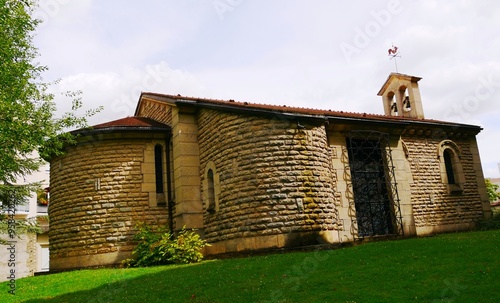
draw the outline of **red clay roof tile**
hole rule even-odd
[[[161,128],[169,128],[169,126],[149,118],[133,116],[131,117],[122,118],[120,119],[111,121],[100,124],[95,125],[91,128],[95,129],[99,129],[117,127],[142,127],[146,128],[150,127]]]
[[[163,100],[168,99],[172,100],[173,102],[182,101],[190,101],[194,102],[198,105],[217,105],[234,108],[259,110],[284,113],[315,116],[327,118],[359,118],[380,121],[398,121],[402,122],[407,121],[418,121],[430,123],[435,123],[453,125],[465,125],[452,122],[429,119],[422,119],[416,118],[367,113],[359,113],[340,111],[318,109],[275,105],[236,101],[232,99],[229,100],[211,99],[192,97],[178,95],[158,94],[160,93],[142,92],[140,99],[144,96],[154,98],[158,98]]]

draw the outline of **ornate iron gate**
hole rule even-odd
[[[396,234],[403,235],[402,218],[400,208],[400,202],[397,190],[397,186],[392,158],[392,153],[388,134],[374,131],[351,131],[347,139],[347,145],[351,175],[352,188],[354,196],[354,207],[356,211],[356,218],[359,237]]]

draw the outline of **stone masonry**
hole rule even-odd
[[[170,227],[175,231],[185,227],[194,229],[212,245],[203,250],[208,255],[350,241],[381,236],[417,236],[472,228],[477,221],[491,216],[475,135],[482,130],[477,126],[425,119],[417,83],[422,78],[392,73],[378,94],[383,98],[385,115],[309,109],[148,93],[142,93],[134,116],[99,125],[96,130],[82,131],[77,145],[68,147],[66,155],[51,159],[50,248],[51,270],[118,264],[122,260],[129,257],[135,244],[132,240],[135,223],[142,222]],[[377,142],[365,158],[371,160],[356,170],[350,167],[354,148],[347,145],[369,133],[364,142]],[[161,147],[163,193],[158,193],[158,146]],[[392,227],[366,232],[368,223],[373,225],[388,221]],[[127,122],[133,125],[116,125],[116,121]],[[376,165],[378,175],[368,174],[374,171],[372,165]],[[368,173],[359,178],[359,171]]]
[[[51,167],[51,200],[49,211],[51,228],[49,232],[50,246],[51,270],[93,266],[116,263],[129,256],[135,244],[132,240],[135,224],[139,222],[166,225],[168,217],[165,206],[150,205],[150,189],[145,188],[145,178],[142,167],[147,164],[147,159],[152,157],[155,139],[143,134],[129,134],[115,137],[97,136],[87,138],[88,142],[80,142],[77,148],[69,148],[67,155],[53,159]]]
[[[435,231],[446,231],[445,226],[461,229],[468,229],[476,221],[483,218],[482,198],[478,186],[478,172],[474,164],[475,160],[473,154],[475,139],[469,135],[464,138],[453,138],[453,142],[457,144],[461,151],[460,161],[463,168],[463,176],[465,180],[462,193],[449,193],[447,186],[442,180],[438,154],[438,147],[443,138],[437,138],[413,135],[403,135],[402,139],[406,144],[408,152],[408,160],[410,164],[412,177],[411,192],[411,200],[416,228],[418,234],[425,234]],[[483,172],[479,172],[481,178]]]
[[[204,228],[206,239],[214,243],[239,238],[255,238],[272,235],[288,235],[281,240],[289,243],[278,243],[278,238],[271,244],[276,247],[280,246],[316,243],[320,231],[332,231],[337,229],[338,219],[335,211],[334,190],[335,186],[330,169],[330,151],[327,145],[325,129],[322,125],[305,125],[299,129],[292,121],[282,120],[275,117],[259,117],[219,112],[203,108],[198,114],[200,153],[200,175],[209,161],[213,161],[220,179],[220,194],[218,211],[211,213],[204,211]],[[257,249],[259,244],[250,242],[245,249]],[[305,236],[304,232],[311,232],[312,239]],[[207,206],[204,200],[205,211]],[[223,253],[225,248],[220,248]]]

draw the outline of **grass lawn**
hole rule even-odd
[[[335,250],[287,253],[236,259],[212,260],[193,265],[163,266],[147,268],[84,270],[20,279],[16,281],[16,295],[9,295],[7,282],[0,283],[0,302],[164,302],[214,303],[219,302],[427,302],[500,302],[500,230],[446,234],[433,237],[369,243]]]

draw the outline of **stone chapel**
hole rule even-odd
[[[418,83],[421,78],[392,72],[378,93],[383,102],[384,115],[291,107],[150,93],[141,93],[133,116],[73,131],[77,138],[77,144],[66,146],[66,154],[50,158],[51,189],[50,218],[50,268],[55,271],[76,268],[114,265],[129,257],[135,244],[132,239],[137,222],[163,225],[174,231],[185,227],[195,229],[212,245],[204,251],[209,255],[352,241],[389,236],[404,237],[471,229],[477,221],[491,216],[476,138],[482,127],[425,118]]]

